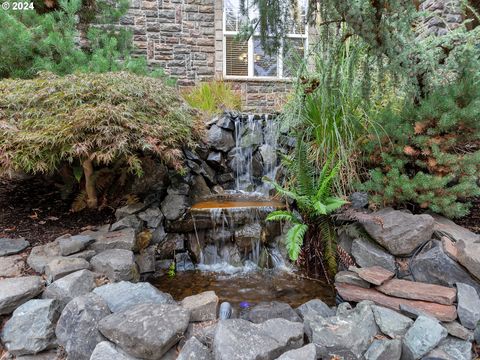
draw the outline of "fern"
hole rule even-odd
[[[281,210],[270,212],[266,218],[267,221],[289,221],[292,223],[297,224],[301,223],[301,220],[292,213],[293,212]]]
[[[286,245],[289,256],[292,261],[296,261],[298,259],[304,239],[304,237],[308,229],[308,225],[304,224],[294,224],[289,230],[287,234],[287,241]]]

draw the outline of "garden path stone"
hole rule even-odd
[[[355,239],[352,244],[352,255],[359,266],[365,268],[365,267],[378,266],[382,267],[392,272],[396,271],[395,261],[394,257],[382,248],[376,244],[370,241],[363,239]]]
[[[178,306],[169,304],[142,304],[131,307],[126,310],[115,313],[105,318],[100,321],[100,331],[111,341],[115,343],[130,355],[144,359],[150,359],[154,360],[159,359],[174,345],[178,342],[188,326],[190,315],[188,311]]]
[[[466,284],[461,283],[457,283],[458,297],[458,301],[457,310],[459,319],[461,324],[467,328],[473,330],[476,326],[480,319],[480,300],[479,296],[474,288]]]
[[[68,360],[89,360],[91,355],[97,344],[106,340],[98,330],[98,324],[100,320],[110,314],[107,304],[101,297],[92,293],[74,298],[69,302],[62,312],[57,324],[55,332],[58,340],[59,345],[64,347],[68,355]]]
[[[429,317],[419,316],[410,328],[405,335],[403,342],[402,359],[409,360],[415,360],[420,359],[436,347],[442,340],[446,338],[448,334],[446,329],[439,324],[436,320]]]
[[[128,250],[118,249],[112,249],[103,251],[92,258],[90,262],[94,271],[104,274],[110,281],[115,282],[124,280],[125,281],[130,281],[137,282],[139,279],[139,274],[133,252]]]
[[[95,240],[91,236],[87,235],[77,235],[73,236],[69,235],[65,235],[56,239],[56,241],[58,242],[61,256],[66,256],[77,253],[85,249],[88,245],[92,244]]]
[[[33,247],[28,258],[27,259],[27,263],[32,269],[41,274],[44,273],[45,267],[49,262],[61,256],[60,249],[58,242],[55,241],[50,243]]]
[[[292,308],[289,304],[281,302],[273,301],[271,302],[262,302],[248,309],[242,318],[251,322],[256,323],[262,323],[267,320],[277,318],[282,318],[294,322],[300,322],[302,321],[298,314]]]
[[[6,256],[0,257],[0,277],[17,277],[21,276],[23,271],[25,268],[25,263],[24,258],[20,255],[12,255],[10,256]]]
[[[135,360],[135,358],[129,355],[122,350],[114,344],[108,341],[102,341],[96,345],[95,349],[91,355],[90,360]]]
[[[19,306],[41,293],[44,288],[44,283],[41,277],[37,276],[27,276],[25,277],[9,278],[0,280],[0,315],[9,314]]]
[[[217,326],[213,346],[215,360],[254,360],[258,359],[271,360],[278,358],[281,354],[289,350],[299,348],[303,345],[303,326],[301,323],[293,322],[283,319],[272,319],[260,324],[255,324],[243,319],[230,319],[220,321]]]
[[[456,289],[442,286],[419,282],[416,282],[398,279],[392,279],[375,288],[384,294],[407,299],[428,301],[441,304],[450,305],[456,301],[457,295]]]
[[[80,270],[89,269],[90,267],[90,263],[84,259],[78,258],[59,257],[52,260],[45,266],[45,273],[47,277],[47,281],[51,283],[52,282],[61,278],[67,275]]]
[[[365,229],[373,239],[389,251],[392,255],[409,255],[420,245],[431,239],[434,228],[434,219],[429,215],[424,214],[420,215],[413,215],[406,212],[394,210],[390,208],[386,208],[371,214],[374,216],[381,219],[381,224],[376,222],[368,222],[362,223]]]
[[[335,316],[335,311],[322,301],[318,299],[313,299],[297,307],[296,311],[302,320],[307,314],[312,313],[325,317]]]
[[[339,271],[335,276],[335,283],[341,283],[353,285],[358,286],[365,288],[368,288],[372,285],[366,281],[361,278],[360,278],[358,274],[352,271]]]
[[[90,248],[97,251],[101,251],[113,249],[120,249],[134,251],[136,244],[136,236],[134,228],[127,228],[121,230],[110,232],[103,232],[98,235],[95,242],[89,246]]]
[[[397,298],[388,296],[374,289],[367,289],[345,284],[336,284],[335,287],[342,298],[347,301],[358,302],[364,300],[368,300],[372,301],[378,305],[399,311],[403,307],[410,308],[417,312],[429,314],[441,321],[454,321],[457,317],[456,307],[452,305],[445,305],[422,301]]]
[[[174,304],[175,302],[169,294],[161,292],[150,284],[145,282],[134,283],[126,281],[120,281],[122,282],[108,284],[95,288],[92,292],[104,299],[113,313],[119,312],[127,309],[133,306],[147,303],[156,304]]]
[[[309,344],[297,349],[291,350],[286,352],[280,356],[277,360],[316,360],[316,349],[314,344]]]
[[[364,355],[364,360],[400,360],[402,351],[402,343],[400,339],[396,339],[390,340],[385,339],[381,340],[377,339],[378,340],[374,340]]]
[[[191,315],[190,317],[190,321],[195,322],[214,320],[217,318],[217,311],[219,299],[218,298],[214,291],[208,291],[195,295],[186,297],[182,300],[180,305],[184,308],[190,311]]]
[[[372,305],[372,309],[374,316],[376,322],[382,333],[392,338],[400,337],[404,336],[409,328],[414,322],[413,320],[393,310],[383,307],[375,305]]]
[[[176,360],[214,360],[213,355],[210,350],[197,339],[195,337],[191,337],[184,345],[181,350]]]
[[[459,322],[455,321],[451,322],[448,322],[442,323],[442,326],[446,328],[449,334],[450,335],[457,338],[464,340],[471,341],[473,340],[473,331],[470,330],[461,325]]]
[[[7,322],[2,330],[1,337],[2,342],[7,350],[12,354],[16,356],[30,354],[35,354],[56,345],[55,332],[55,325],[60,313],[58,301],[50,299],[46,300],[38,299],[33,299],[23,304],[14,311],[11,318]]]
[[[357,272],[360,278],[366,281],[375,285],[381,285],[386,281],[390,279],[396,274],[379,266],[373,266],[371,267],[358,269]]]
[[[50,299],[54,299],[58,300],[62,309],[73,299],[79,296],[87,294],[95,288],[95,283],[94,274],[90,271],[85,269],[70,274],[48,285],[42,295],[43,298]]]
[[[8,238],[0,238],[0,256],[14,255],[20,252],[26,248],[31,244],[23,238],[18,238],[14,239]]]
[[[320,316],[306,318],[304,324],[309,341],[315,344],[317,352],[317,356],[327,358],[335,356],[357,359],[366,351],[374,336],[378,333],[378,329],[371,307],[371,302],[363,302],[358,304],[354,310],[349,311],[345,314],[327,318]]]

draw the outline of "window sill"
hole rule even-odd
[[[293,79],[291,78],[286,78],[264,77],[256,77],[234,76],[224,76],[222,80],[228,82],[264,82],[289,83],[293,83]]]

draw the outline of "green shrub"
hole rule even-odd
[[[367,165],[371,168],[370,178],[360,187],[373,193],[372,201],[380,206],[414,204],[423,209],[429,209],[452,218],[462,217],[468,214],[470,206],[469,199],[480,195],[479,181],[480,161],[480,89],[478,77],[470,74],[456,83],[444,86],[434,91],[418,105],[407,104],[401,112],[385,111],[379,120],[385,131],[381,144],[375,141],[365,143],[365,153]]]
[[[159,80],[122,72],[99,74],[82,74],[59,77],[50,73],[44,73],[32,80],[3,80],[0,84],[0,173],[22,170],[28,173],[52,173],[64,170],[64,165],[70,167],[78,181],[83,177],[86,205],[93,208],[97,206],[96,175],[100,169],[110,166],[126,170],[140,176],[142,172],[141,156],[150,154],[157,157],[165,164],[177,169],[182,167],[182,146],[194,146],[195,140],[201,133],[192,111],[180,98],[174,89],[166,86]]]
[[[214,81],[210,82],[202,83],[184,92],[184,97],[188,104],[194,108],[198,109],[210,115],[218,114],[226,110],[241,110],[241,99],[239,95],[233,91],[231,85],[222,81]]]

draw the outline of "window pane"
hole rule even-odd
[[[225,8],[225,27],[226,31],[238,31],[238,25],[237,27],[238,20],[240,16],[240,5],[239,0],[225,0],[224,4]]]
[[[300,67],[305,56],[305,39],[297,39],[289,38],[285,40],[284,45],[283,71],[283,77],[289,77],[293,76]]]
[[[290,34],[305,34],[306,30],[306,21],[307,9],[308,5],[307,0],[298,0],[298,5],[295,11],[292,11],[292,15],[290,21],[291,22],[290,27]]]
[[[254,38],[254,76],[278,76],[278,57],[274,54],[270,55],[266,54],[262,47],[261,42],[259,38]]]
[[[248,43],[245,41],[237,41],[234,36],[225,36],[226,46],[226,75],[235,76],[248,76]]]

